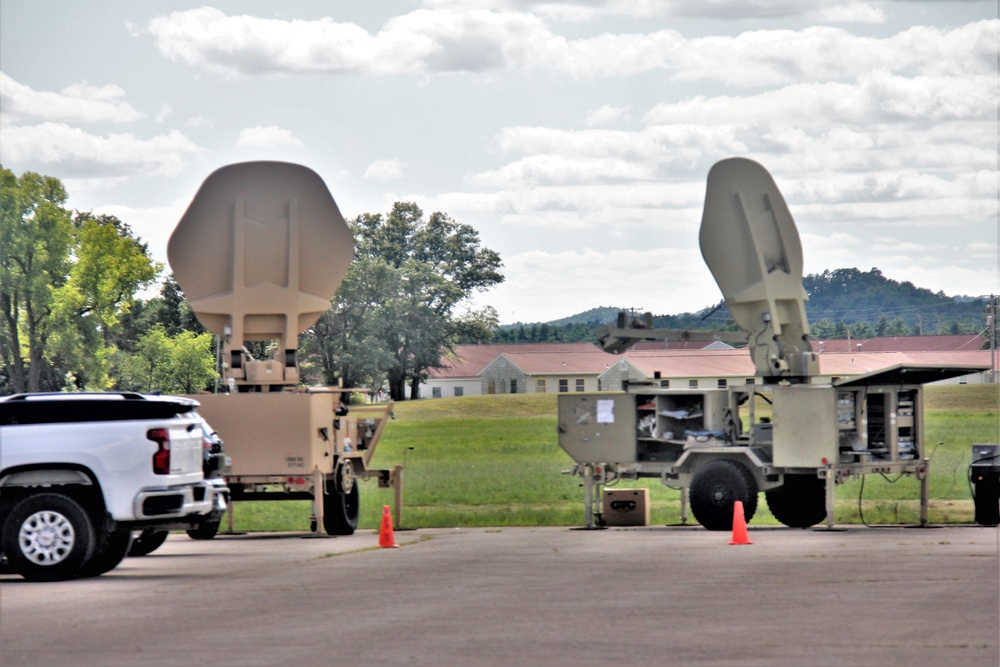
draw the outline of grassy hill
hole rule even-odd
[[[388,468],[406,462],[402,523],[404,527],[553,525],[581,525],[583,521],[583,493],[579,478],[559,473],[573,466],[572,460],[558,447],[556,431],[556,394],[525,394],[433,399],[400,403],[395,406],[396,419],[388,424],[373,461],[375,467]],[[933,453],[931,468],[931,522],[972,522],[973,509],[966,476],[973,442],[998,442],[998,384],[927,387],[925,405],[927,451]],[[862,510],[867,523],[918,522],[919,481],[909,478],[896,479],[870,476],[863,483],[857,479],[837,488],[837,522],[860,522]],[[301,501],[238,503],[235,508],[236,530],[307,530],[310,503]],[[668,489],[653,479],[620,483],[620,487],[649,487],[654,525],[680,522],[679,491]],[[393,491],[368,483],[361,485],[362,503],[361,529],[377,529],[383,505],[393,505]],[[775,523],[762,500],[752,525]]]

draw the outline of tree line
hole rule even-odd
[[[68,210],[66,189],[58,179],[29,172],[18,176],[0,166],[0,395],[34,391],[117,390],[190,394],[216,388],[218,381],[218,341],[201,327],[178,286],[124,221],[112,216]],[[394,400],[417,396],[417,387],[459,342],[488,342],[497,323],[496,311],[490,307],[474,310],[466,306],[471,295],[504,281],[499,254],[481,246],[477,230],[437,211],[427,217],[415,203],[396,203],[388,214],[366,213],[349,222],[356,244],[354,260],[328,311],[299,338],[300,374],[304,383],[385,389]],[[270,341],[250,341],[246,348],[256,359],[268,356],[275,345]],[[158,296],[144,299],[137,295],[162,281]]]

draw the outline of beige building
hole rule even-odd
[[[750,384],[760,381],[747,351],[716,343],[699,348],[691,344],[642,344],[620,355],[608,354],[592,343],[553,343],[543,344],[468,345],[456,347],[457,356],[444,368],[433,371],[421,386],[420,398],[431,398],[486,394],[581,392],[621,389],[623,381],[651,381],[670,388],[713,388]],[[952,365],[990,365],[990,351],[981,349],[982,337],[967,335],[881,338],[851,341],[850,350],[846,341],[813,342],[820,355],[820,375],[813,381],[825,383],[837,378],[862,374],[901,364]],[[988,382],[989,372],[949,380],[953,383]]]

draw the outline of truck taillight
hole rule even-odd
[[[156,474],[170,474],[170,443],[168,429],[157,428],[148,430],[147,435],[147,439],[157,443],[158,447],[157,451],[153,454],[153,472]]]

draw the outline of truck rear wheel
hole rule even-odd
[[[750,472],[740,463],[725,459],[719,459],[708,463],[695,473],[689,492],[691,511],[700,524],[708,530],[719,531],[729,530],[733,527],[734,505],[737,500],[743,503],[745,520],[749,523],[756,511],[758,488],[755,480]]]
[[[95,552],[95,534],[91,520],[80,504],[68,496],[52,493],[44,493],[27,497],[16,504],[11,510],[3,526],[0,540],[11,570],[31,581],[62,581],[78,576],[81,569]]]
[[[324,529],[328,535],[350,535],[354,533],[358,522],[359,506],[359,487],[346,465],[342,464],[337,469],[333,479],[325,482],[325,492],[322,498],[324,515],[323,519]]]
[[[108,572],[118,566],[129,552],[132,541],[131,531],[126,529],[119,529],[107,535],[103,544],[98,547],[90,559],[84,564],[79,573],[78,577],[96,577]]]
[[[805,528],[818,524],[826,518],[825,482],[814,475],[786,475],[783,486],[765,492],[765,497],[768,507],[775,518],[784,525],[795,528]]]

